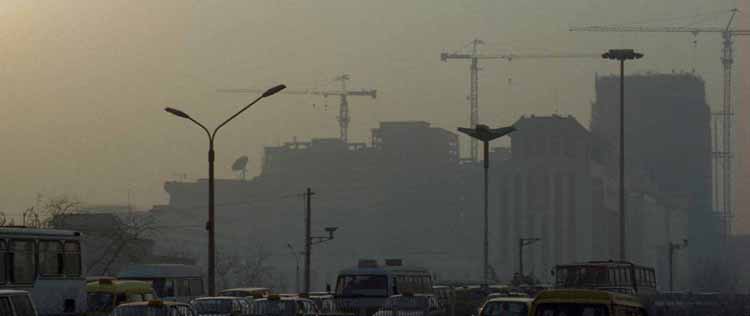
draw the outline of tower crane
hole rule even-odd
[[[722,35],[722,55],[720,59],[722,64],[723,76],[722,106],[721,111],[712,113],[715,123],[713,150],[714,185],[713,189],[714,195],[713,207],[720,215],[722,219],[721,226],[722,237],[726,237],[731,234],[734,211],[732,192],[733,185],[732,172],[733,144],[733,126],[732,81],[732,71],[734,60],[734,36],[750,36],[750,29],[736,29],[732,27],[736,15],[739,11],[732,8],[728,23],[723,27],[680,27],[610,26],[595,26],[573,27],[569,31],[604,32],[632,32],[655,33],[689,33],[695,36],[701,33],[716,33]],[[719,124],[721,128],[720,143],[718,134]]]
[[[357,91],[348,89],[347,83],[350,79],[350,74],[343,74],[334,78],[334,81],[337,81],[341,83],[341,90],[320,90],[316,89],[302,90],[285,90],[279,93],[295,95],[312,95],[321,96],[325,98],[329,96],[339,96],[340,100],[339,114],[337,117],[340,129],[340,138],[345,144],[348,140],[348,128],[350,120],[348,97],[353,96],[369,96],[375,99],[376,97],[376,89],[368,90],[362,89]],[[256,93],[266,91],[261,89],[219,89],[218,92],[239,93]]]
[[[479,109],[478,90],[479,86],[478,73],[480,69],[479,64],[479,60],[504,60],[511,61],[515,59],[531,59],[554,58],[600,58],[601,54],[580,54],[576,53],[566,54],[514,54],[510,53],[504,54],[481,54],[478,49],[484,42],[479,39],[475,39],[470,43],[471,47],[471,51],[467,53],[456,52],[452,53],[443,52],[440,56],[442,62],[446,62],[450,59],[462,59],[471,61],[470,68],[470,92],[468,97],[470,109],[470,126],[475,127],[479,122]],[[478,143],[473,137],[470,141],[470,159],[475,162],[478,158]]]

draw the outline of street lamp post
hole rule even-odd
[[[669,286],[670,292],[673,291],[673,259],[675,251],[682,249],[688,246],[688,240],[684,238],[682,243],[676,243],[670,242],[668,246],[669,248],[668,260],[669,270]]]
[[[215,208],[214,195],[214,159],[215,161],[214,143],[215,137],[218,130],[240,114],[262,99],[273,95],[286,88],[282,83],[267,90],[260,96],[216,127],[212,133],[202,124],[184,112],[174,108],[169,107],[165,108],[165,111],[176,116],[190,120],[204,130],[208,136],[209,142],[208,160],[209,164],[209,185],[208,208],[208,220],[206,224],[206,228],[208,232],[208,288],[210,297],[215,295],[215,231],[214,212]]]
[[[506,135],[516,130],[513,126],[492,129],[485,125],[479,124],[472,128],[465,128],[459,127],[458,131],[463,133],[475,139],[482,141],[484,150],[483,156],[484,162],[484,220],[483,243],[483,286],[487,288],[488,282],[488,265],[489,267],[488,258],[488,181],[489,157],[489,142]]]
[[[288,247],[295,258],[296,267],[295,274],[295,281],[296,293],[300,293],[300,271],[299,256],[295,249],[294,248],[291,243],[287,243],[287,247]]]
[[[519,249],[519,275],[523,280],[524,274],[523,253],[523,249],[524,247],[532,244],[537,242],[541,240],[540,238],[519,238],[519,245],[518,243]]]
[[[625,140],[624,135],[624,64],[626,60],[633,60],[642,58],[643,54],[635,52],[633,49],[612,49],[602,55],[604,59],[618,60],[620,63],[620,101],[619,149],[619,197],[620,219],[619,227],[620,231],[620,260],[626,261],[626,218],[625,193],[624,164],[624,144]]]

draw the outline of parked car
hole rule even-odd
[[[321,314],[312,300],[305,298],[288,296],[284,297],[274,294],[266,298],[256,299],[250,306],[250,316],[299,316],[303,315],[308,316],[316,316]]]
[[[435,296],[430,294],[410,294],[402,294],[390,296],[385,302],[379,311],[378,310],[373,316],[440,316],[444,315],[444,312],[441,308]]]
[[[0,315],[5,316],[37,316],[37,312],[35,307],[28,292],[17,290],[10,290],[0,289]]]
[[[249,314],[250,308],[250,303],[245,298],[241,297],[220,296],[218,297],[205,297],[194,299],[190,303],[199,316],[245,316]]]
[[[478,316],[528,316],[533,299],[528,297],[513,296],[508,296],[506,297],[498,297],[492,298],[485,302],[481,308],[479,309]]]
[[[186,303],[168,301],[154,300],[150,300],[152,301],[142,302],[128,303],[117,306],[112,312],[111,316],[197,316],[197,314],[191,306]]]

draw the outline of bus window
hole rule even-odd
[[[165,279],[164,283],[163,292],[159,294],[161,295],[159,296],[170,297],[174,297],[176,296],[175,285],[175,280],[169,279]]]
[[[62,267],[63,267],[62,260],[62,245],[60,241],[41,240],[43,241],[39,241],[39,273],[42,275],[48,275],[55,276],[63,274]]]
[[[14,283],[33,283],[35,276],[34,243],[30,240],[13,240],[11,245],[12,257],[12,265],[11,281]]]
[[[190,292],[192,296],[199,296],[203,295],[203,284],[201,279],[191,279],[189,280]]]
[[[81,250],[79,242],[75,241],[66,241],[64,245],[63,262],[62,261],[63,267],[62,271],[65,275],[76,276],[81,275]]]
[[[178,279],[180,280],[175,280],[176,284],[177,294],[176,296],[181,297],[190,297],[191,295],[190,290],[189,283],[187,279]]]
[[[7,270],[6,263],[7,244],[4,240],[0,240],[0,284],[2,284],[6,283],[6,274]]]

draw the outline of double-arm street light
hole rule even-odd
[[[485,125],[479,124],[472,128],[465,128],[459,127],[458,131],[483,142],[483,147],[484,151],[483,155],[484,163],[484,221],[483,244],[483,285],[486,289],[488,285],[489,266],[488,259],[488,184],[489,155],[489,142],[506,135],[516,130],[513,126],[492,129]]]
[[[537,242],[541,240],[540,238],[519,238],[518,244],[519,250],[519,275],[523,280],[524,274],[523,251],[523,248]]]
[[[643,54],[635,52],[633,49],[612,49],[602,55],[603,59],[618,60],[620,63],[620,93],[619,140],[619,195],[620,221],[619,225],[620,231],[620,260],[626,261],[626,223],[625,188],[624,163],[625,158],[624,151],[624,145],[625,141],[624,136],[624,64],[626,60],[633,60],[642,58]]]
[[[287,243],[287,247],[288,247],[295,258],[296,267],[295,274],[295,281],[296,293],[300,293],[300,273],[299,256],[297,252],[294,248],[291,243]]]
[[[187,119],[191,121],[203,129],[207,134],[209,141],[208,161],[209,163],[209,174],[208,219],[206,226],[208,233],[208,289],[210,297],[215,295],[215,233],[214,210],[215,206],[214,199],[214,159],[215,155],[214,148],[214,143],[215,137],[219,129],[238,116],[253,105],[262,99],[273,95],[286,88],[282,83],[267,90],[260,96],[243,108],[220,124],[211,132],[202,124],[184,112],[174,108],[169,107],[165,108],[165,111],[179,117]]]

